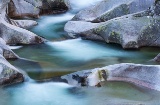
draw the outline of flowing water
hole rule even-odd
[[[0,89],[0,105],[118,105],[142,105],[146,104],[151,105],[159,105],[160,93],[156,91],[150,90],[142,87],[138,87],[131,84],[120,82],[108,82],[103,84],[104,86],[100,88],[90,87],[80,88],[76,88],[63,83],[54,82],[40,83],[35,82],[35,80],[41,80],[49,78],[56,76],[61,76],[73,72],[81,70],[90,69],[106,66],[111,64],[124,63],[131,63],[154,64],[148,61],[153,58],[160,52],[160,48],[143,48],[139,50],[123,50],[120,45],[114,44],[109,44],[79,39],[68,39],[67,34],[63,29],[65,23],[73,17],[77,11],[95,3],[100,0],[84,0],[79,1],[71,0],[72,10],[64,14],[56,15],[42,16],[36,20],[39,24],[29,30],[40,36],[44,37],[50,41],[43,44],[37,45],[19,46],[11,47],[11,49],[21,57],[26,59],[13,60],[9,60],[11,64],[24,71],[28,74],[30,79],[23,83],[3,88]]]

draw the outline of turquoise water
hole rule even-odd
[[[26,82],[19,84],[1,88],[0,91],[0,105],[148,105],[159,105],[160,92],[155,91],[133,85],[128,83],[118,82],[111,82],[103,83],[103,86],[100,88],[91,87],[77,88],[71,86],[67,84],[55,82],[37,83],[36,80],[41,80],[63,75],[80,70],[91,69],[98,67],[103,67],[111,64],[124,63],[132,63],[151,64],[155,63],[148,61],[153,58],[160,52],[160,48],[144,48],[137,50],[123,50],[120,45],[114,44],[108,44],[100,42],[91,41],[79,39],[69,39],[63,28],[65,23],[69,20],[74,16],[76,12],[90,4],[93,4],[100,0],[96,0],[76,1],[72,0],[73,10],[69,11],[68,13],[57,15],[41,16],[38,20],[37,18],[38,25],[29,30],[33,32],[40,36],[44,37],[50,41],[43,44],[37,45],[28,45],[16,47],[11,47],[16,54],[26,59],[10,60],[10,63],[22,70],[26,72],[29,76]]]

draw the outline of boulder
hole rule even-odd
[[[119,81],[132,83],[138,86],[142,86],[147,87],[147,88],[156,90],[160,91],[160,66],[158,65],[146,65],[136,64],[124,63],[122,64],[118,64],[107,66],[102,68],[98,68],[91,70],[86,70],[77,72],[63,76],[61,76],[61,79],[65,80],[70,84],[74,86],[101,86],[101,83],[105,81]]]
[[[40,10],[39,8],[42,4],[41,0],[11,0],[9,4],[8,5],[8,9],[7,9],[9,17],[12,18],[38,18],[39,16]]]
[[[24,77],[23,73],[22,73],[8,62],[6,59],[15,59],[19,58],[19,56],[15,54],[12,50],[9,49],[5,42],[1,37],[0,39],[0,86],[5,85],[7,85],[17,83],[22,82],[24,81]]]
[[[1,54],[4,58],[9,59],[16,59],[20,57],[17,55],[9,48],[8,47],[6,44],[6,43],[1,37],[0,39],[0,56]]]
[[[10,64],[9,63],[9,62],[5,60],[5,59],[1,54],[0,56],[0,83],[1,87],[3,85],[8,85],[16,83],[23,82],[24,80],[24,76],[20,71]]]
[[[0,36],[6,43],[11,45],[20,44],[33,44],[42,43],[46,40],[42,38],[29,31],[16,26],[12,25],[13,24],[13,20],[9,18],[7,14],[6,15],[7,4],[8,4],[10,0],[3,0],[2,2],[1,0],[0,10],[1,8],[0,12],[1,10],[0,17]],[[17,22],[22,23],[18,25],[20,26],[21,25],[23,28],[25,24],[22,24],[23,23],[21,22],[26,23],[27,21],[23,20],[25,21],[19,21]],[[29,21],[28,22],[26,26],[29,25],[33,24],[33,21]]]
[[[8,6],[8,9],[7,9],[9,17],[12,18],[37,18],[40,16],[38,15],[47,14],[62,13],[66,11],[70,8],[70,5],[69,0],[11,0],[11,1]]]
[[[83,39],[96,40],[100,40],[109,43],[117,43],[122,45],[122,47],[127,49],[130,48],[139,48],[145,46],[155,46],[159,47],[160,45],[160,29],[159,31],[160,25],[160,18],[159,14],[158,9],[160,10],[160,8],[158,8],[159,4],[155,5],[145,11],[140,12],[123,16],[108,20],[109,21],[99,23],[95,23],[78,21],[72,21],[68,22],[65,26],[65,31],[68,32],[71,37],[75,36],[73,35],[78,35],[82,37]],[[84,28],[79,28],[82,27]]]
[[[0,21],[0,37],[5,40],[6,43],[10,45],[21,44],[33,44],[42,43],[46,40],[29,31],[18,27],[10,24],[6,22],[2,19]]]
[[[77,14],[75,16],[72,20],[75,21],[83,21],[98,22],[102,22],[107,21],[114,18],[129,14],[132,14],[138,12],[143,11],[147,9],[152,5],[153,5],[154,1],[154,0],[104,0],[95,5],[89,7],[83,10],[82,10]]]
[[[70,3],[69,0],[42,0],[42,5],[40,14],[54,14],[66,12],[70,7]]]

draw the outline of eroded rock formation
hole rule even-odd
[[[148,65],[134,64],[124,63],[122,64],[118,64],[107,66],[102,68],[98,68],[91,70],[89,70],[81,71],[66,75],[61,77],[64,81],[64,79],[70,84],[74,86],[101,86],[101,82],[108,81],[120,81],[132,83],[139,86],[143,86],[148,88],[160,91],[160,66],[158,65]]]
[[[98,3],[98,4],[95,5],[80,11],[79,13],[75,15],[75,17],[71,20],[76,21],[85,21],[98,22],[102,22],[107,21],[114,18],[129,14],[132,14],[138,12],[143,11],[149,8],[154,2],[154,0],[103,0],[103,1]]]
[[[69,0],[11,0],[8,6],[8,11],[9,17],[14,18],[37,18],[40,16],[38,15],[47,14],[62,13],[66,11],[70,8],[70,5]]]
[[[139,48],[145,46],[160,46],[160,33],[159,29],[160,27],[159,4],[151,4],[155,1],[149,1],[149,2],[144,0],[140,1],[134,0],[130,0],[135,3],[130,2],[128,8],[131,8],[133,4],[140,3],[141,5],[137,5],[137,8],[135,5],[135,11],[133,12],[129,12],[127,13],[128,15],[125,14],[117,15],[121,17],[117,17],[116,14],[120,13],[118,12],[114,12],[113,10],[123,4],[119,4],[121,1],[118,2],[113,5],[112,12],[107,9],[103,9],[105,10],[100,12],[95,11],[91,11],[91,14],[100,14],[100,15],[100,18],[102,14],[105,14],[105,19],[103,20],[98,17],[87,17],[86,12],[90,10],[83,10],[74,17],[73,20],[80,20],[78,21],[69,21],[65,26],[65,30],[71,37],[80,36],[84,39],[93,40],[98,40],[103,41],[109,43],[116,43],[121,44],[123,48]],[[98,8],[98,4],[94,6],[92,7],[94,8]],[[86,18],[80,18],[82,15],[82,17],[86,14]],[[99,22],[101,23],[91,23],[95,21]],[[102,4],[107,1],[103,0],[105,1],[99,3]],[[144,8],[140,7],[145,4]],[[114,14],[116,15],[111,16],[109,15]],[[93,21],[91,22],[84,22],[86,21]],[[128,0],[124,0],[125,3]],[[133,10],[133,8],[131,9],[127,9],[129,10]],[[132,14],[128,14],[129,13],[134,13]],[[101,21],[105,21],[106,22],[101,22]],[[99,15],[95,15],[95,16],[99,16]],[[113,1],[111,2],[110,0],[111,4]],[[117,9],[120,10],[122,9]],[[110,17],[112,18],[107,18]]]

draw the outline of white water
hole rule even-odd
[[[40,84],[32,82],[28,82],[21,85],[13,87],[14,88],[9,88],[7,89],[7,93],[4,94],[4,97],[10,101],[5,102],[3,105],[81,105],[81,101],[83,100],[77,98],[73,96],[68,94],[67,89],[72,88],[72,87],[64,83],[40,83]],[[12,94],[12,97],[8,97],[8,94]],[[83,101],[84,105],[86,105],[85,102],[84,103]],[[2,105],[2,103],[0,104],[1,105]]]
[[[85,8],[91,5],[94,5],[98,2],[103,0],[78,0],[80,1],[76,0],[70,0],[72,9],[75,10],[80,10]]]
[[[52,42],[46,43],[54,49],[59,52],[57,56],[60,56],[66,59],[69,59],[73,61],[73,60],[78,61],[87,61],[95,59],[100,59],[106,57],[131,57],[135,55],[135,52],[128,52],[118,48],[113,48],[113,46],[111,46],[104,44],[99,44],[91,41],[87,41],[80,39],[74,39],[70,40],[55,42],[50,43]],[[142,55],[137,53],[136,56],[137,57],[142,56]],[[54,56],[56,55],[54,54],[53,54]]]

